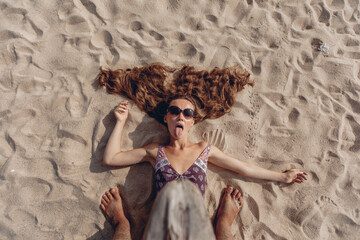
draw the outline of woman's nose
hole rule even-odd
[[[178,119],[180,119],[184,120],[185,118],[184,114],[183,113],[182,111],[178,116]]]

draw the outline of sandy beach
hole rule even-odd
[[[104,88],[97,88],[96,78],[100,66],[113,69],[141,66],[156,62],[179,68],[185,64],[208,70],[232,66],[239,64],[250,72],[256,86],[246,88],[238,94],[232,111],[219,119],[204,121],[194,126],[190,134],[193,141],[207,141],[240,160],[255,163],[265,168],[281,171],[291,168],[302,168],[309,174],[306,183],[289,185],[248,179],[209,164],[205,203],[211,217],[219,204],[221,190],[229,183],[240,188],[244,196],[244,206],[232,227],[234,239],[310,239],[358,239],[360,232],[360,46],[360,0],[248,1],[135,1],[69,0],[59,1],[37,0],[0,0],[0,214],[0,239],[89,239],[110,239],[113,231],[101,212],[99,205],[102,194],[111,187],[120,186],[131,217],[133,239],[141,239],[155,196],[153,167],[146,163],[126,168],[103,167],[101,162],[105,146],[116,121],[112,110],[124,97],[107,94]],[[152,142],[164,142],[167,137],[166,129],[131,102],[131,109],[124,133],[122,147],[127,150]]]

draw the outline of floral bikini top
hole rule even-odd
[[[210,144],[208,144],[195,161],[188,169],[184,174],[180,174],[172,167],[165,154],[164,147],[160,145],[158,151],[156,160],[155,171],[155,182],[156,188],[158,192],[168,183],[179,178],[184,178],[189,180],[197,186],[201,192],[203,196],[205,195],[206,177],[207,165],[208,159],[208,155],[210,151]]]

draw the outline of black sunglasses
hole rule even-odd
[[[194,117],[194,110],[189,108],[183,110],[176,106],[171,106],[167,109],[167,113],[168,112],[173,115],[179,115],[182,111],[184,116],[186,118],[190,118]]]

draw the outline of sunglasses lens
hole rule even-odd
[[[194,113],[195,112],[191,109],[184,109],[183,112],[184,116],[187,117],[193,117]]]
[[[175,106],[172,106],[168,108],[168,112],[170,112],[170,114],[175,115],[176,115],[180,114],[181,110],[181,109]]]
[[[176,106],[173,106],[169,107],[167,111],[171,114],[174,115],[179,115],[182,111],[183,113],[183,115],[187,118],[193,117],[194,115],[194,111],[191,109],[186,109],[182,110],[178,107]]]

